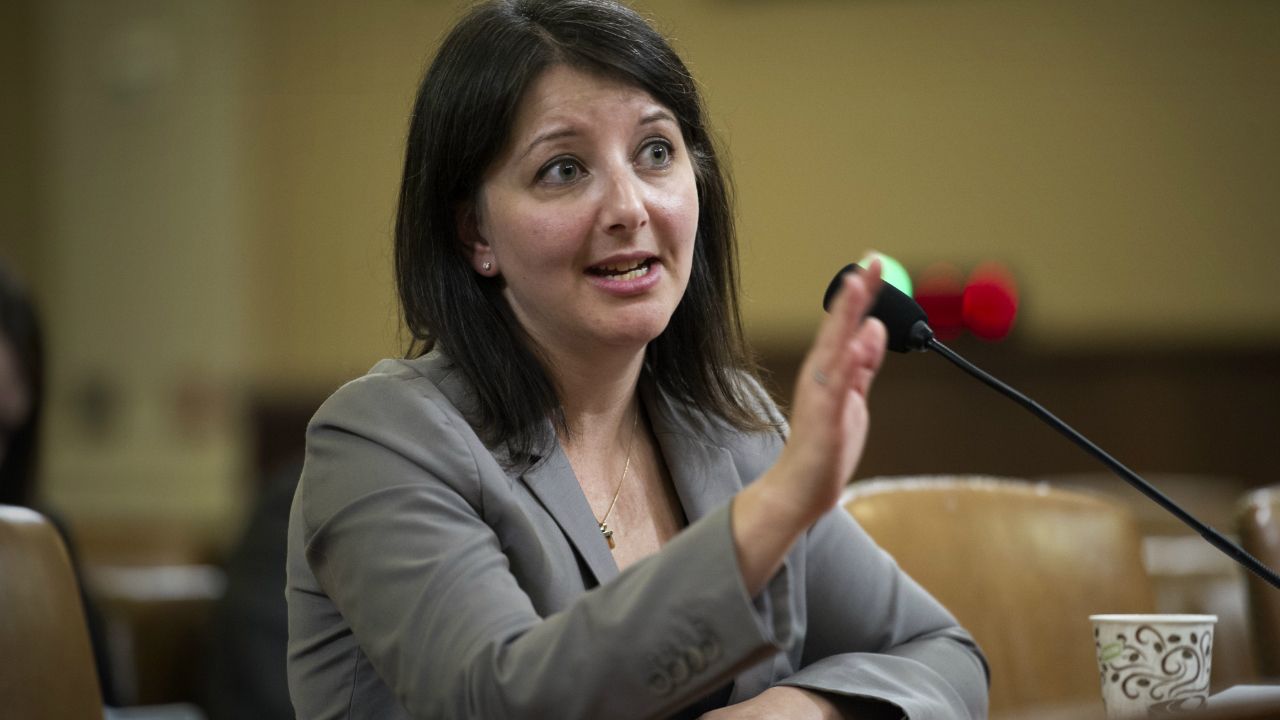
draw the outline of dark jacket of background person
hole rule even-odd
[[[285,585],[285,556],[290,506],[301,470],[301,461],[281,468],[268,479],[243,535],[228,558],[226,591],[213,611],[207,665],[209,673],[204,706],[210,720],[235,720],[252,717],[257,720],[291,719],[296,716],[289,698],[286,676],[287,610],[283,589]]]

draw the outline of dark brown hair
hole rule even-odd
[[[30,407],[27,417],[12,428],[7,441],[7,449],[0,460],[0,503],[28,506],[34,501],[40,419],[44,385],[42,341],[37,315],[25,289],[0,264],[0,343],[7,344],[12,348],[18,364],[17,369],[29,395]],[[0,432],[9,432],[1,428]]]
[[[395,268],[404,321],[413,338],[409,356],[418,356],[437,346],[458,365],[476,391],[479,406],[472,409],[481,435],[489,442],[509,442],[515,458],[534,452],[548,416],[564,427],[560,398],[536,351],[502,296],[502,279],[484,277],[473,270],[458,232],[458,213],[476,200],[483,176],[508,142],[517,107],[530,84],[549,67],[561,64],[608,75],[643,89],[676,116],[693,163],[699,202],[699,219],[689,285],[665,330],[646,349],[646,370],[661,390],[747,431],[772,426],[753,409],[760,402],[745,379],[757,373],[744,342],[738,306],[736,241],[729,181],[720,167],[695,81],[667,41],[633,10],[609,0],[495,0],[475,6],[448,34],[420,85],[410,125],[395,234]]]

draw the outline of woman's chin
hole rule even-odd
[[[603,330],[595,334],[595,346],[601,350],[614,351],[628,351],[643,352],[645,347],[665,330],[669,318],[663,318],[660,322],[656,321],[632,324],[625,326],[614,326]]]

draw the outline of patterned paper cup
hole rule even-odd
[[[1109,719],[1147,718],[1152,715],[1169,714],[1204,707],[1209,693],[1213,629],[1218,617],[1212,615],[1153,614],[1149,615],[1092,615],[1103,699]]]

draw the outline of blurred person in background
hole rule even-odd
[[[24,289],[4,266],[0,264],[0,503],[30,507],[35,495],[40,419],[44,386],[41,336],[34,308]]]
[[[102,618],[86,589],[75,546],[67,525],[42,499],[38,491],[38,461],[40,424],[45,390],[42,336],[35,307],[25,289],[4,265],[0,263],[0,504],[15,505],[32,508],[44,514],[61,534],[75,572],[89,631],[104,703],[109,706],[117,704]]]

